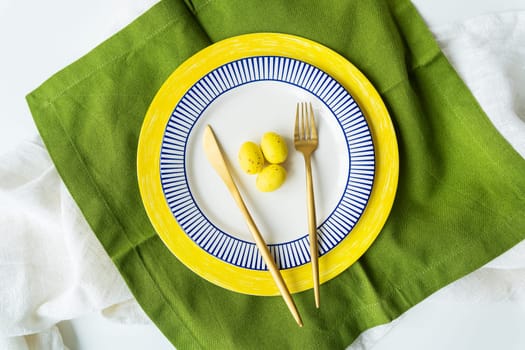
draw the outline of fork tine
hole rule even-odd
[[[308,104],[309,103],[304,102],[303,105],[303,115],[304,135],[304,140],[306,140],[307,141],[311,139],[311,120],[309,115]]]
[[[300,115],[300,103],[297,103],[296,110],[295,124],[294,131],[294,140],[299,140],[300,138],[299,113]]]
[[[302,107],[301,120],[301,139],[305,140],[308,139],[308,127],[305,112],[305,107],[306,107],[305,103],[301,103]]]
[[[313,140],[317,140],[318,138],[316,126],[314,118],[314,114],[313,110],[312,105],[313,104],[309,103],[309,108],[310,126],[310,138]]]

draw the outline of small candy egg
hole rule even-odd
[[[241,169],[248,174],[256,174],[260,172],[263,168],[264,164],[264,158],[260,148],[256,143],[249,141],[242,143],[238,155],[238,159]]]
[[[275,190],[279,188],[284,182],[287,174],[285,169],[281,165],[275,164],[270,164],[262,169],[262,170],[258,175],[256,179],[256,186],[259,191],[264,192],[270,192]]]
[[[261,149],[264,156],[269,163],[276,164],[283,163],[286,159],[288,154],[288,150],[286,142],[283,137],[278,134],[274,132],[266,132],[263,136],[261,140]]]

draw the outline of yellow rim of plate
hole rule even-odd
[[[229,264],[209,254],[190,239],[177,223],[165,199],[160,180],[160,154],[163,136],[167,122],[177,104],[191,86],[209,72],[229,62],[248,57],[269,55],[294,58],[312,65],[328,74],[346,88],[361,108],[369,125],[373,140],[376,164],[374,181],[368,203],[360,218],[350,234],[329,252],[319,258],[319,270],[321,283],[332,279],[350,266],[368,249],[380,232],[391,210],[397,188],[399,164],[397,143],[393,125],[382,99],[369,81],[356,67],[339,54],[316,42],[292,35],[273,33],[258,33],[238,36],[220,41],[195,54],[177,68],[164,83],[151,103],[142,126],[138,147],[137,165],[139,188],[146,211],[154,228],[164,243],[179,260],[198,275],[215,284],[240,293],[267,296],[280,294],[269,272],[246,269]],[[311,264],[306,264],[281,271],[291,293],[296,293],[313,287]]]

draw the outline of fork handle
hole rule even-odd
[[[315,304],[318,309],[320,305],[319,276],[318,257],[317,225],[316,220],[315,202],[314,197],[313,184],[311,166],[311,159],[309,155],[304,155],[306,174],[307,198],[308,224],[309,233],[310,251],[313,279]]]

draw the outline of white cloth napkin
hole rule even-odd
[[[0,349],[20,350],[33,349],[45,350],[66,349],[55,325],[58,321],[72,319],[96,311],[119,322],[134,323],[149,323],[116,269],[89,227],[61,180],[38,136],[35,140],[21,144],[17,150],[0,157],[0,228],[2,235],[0,243]],[[479,17],[462,23],[432,29],[444,51],[474,94],[496,127],[521,155],[525,156],[525,11]],[[522,305],[525,301],[525,241],[487,265],[437,292],[422,302],[471,303],[486,301],[509,300]],[[403,321],[404,315],[390,323],[365,331],[348,349],[370,349],[387,333]]]
[[[0,225],[2,232],[0,243],[0,339],[4,338],[44,332],[38,336],[28,338],[31,344],[40,344],[32,349],[56,349],[56,344],[60,344],[57,329],[52,328],[57,322],[78,317],[91,312],[106,309],[108,316],[124,317],[116,306],[133,298],[114,265],[89,227],[58,175],[41,141],[38,137],[35,141],[23,143],[16,151],[0,157]],[[137,311],[130,313],[137,320],[146,318]],[[42,341],[49,343],[48,347],[40,345]],[[24,344],[19,339],[14,344]],[[0,349],[5,349],[2,344],[0,340]],[[19,349],[12,344],[12,349]]]

